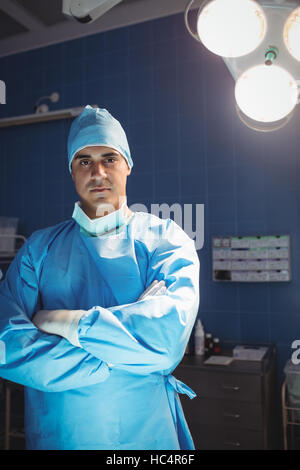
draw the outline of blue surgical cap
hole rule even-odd
[[[69,134],[68,141],[68,154],[69,170],[71,174],[71,164],[74,157],[77,152],[86,147],[93,146],[106,146],[117,150],[126,160],[130,168],[133,166],[129,147],[126,135],[121,125],[106,109],[94,108],[89,105],[87,105],[82,112],[72,123]]]

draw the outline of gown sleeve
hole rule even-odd
[[[4,279],[0,284],[0,377],[30,387],[47,392],[60,391],[91,385],[105,380],[109,375],[109,370],[106,364],[86,351],[76,347],[63,338],[54,335],[50,335],[40,332],[30,320],[34,313],[41,308],[38,281],[30,251],[30,237],[18,252],[11,264]]]
[[[95,306],[84,314],[81,318],[78,325],[78,336],[81,347],[100,359],[117,368],[133,371],[139,374],[144,374],[160,371],[164,372],[173,370],[183,357],[197,315],[199,304],[199,261],[194,243],[179,226],[172,225],[151,254],[147,274],[147,283],[148,287],[155,279],[165,281],[167,289],[166,294],[155,296],[149,296],[144,299],[133,303],[106,308]]]

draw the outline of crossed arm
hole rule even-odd
[[[135,303],[106,308],[96,306],[87,311],[42,311],[39,299],[39,284],[30,252],[30,244],[27,242],[18,253],[0,286],[0,377],[31,387],[47,391],[61,391],[101,382],[109,376],[108,364],[113,364],[117,367],[143,374],[173,369],[174,365],[181,359],[197,314],[199,302],[199,262],[194,244],[184,240],[183,246],[167,242],[153,254],[147,277],[150,287],[158,287],[156,279],[164,279],[167,288],[161,296],[158,292],[145,291]],[[59,326],[60,332],[51,329],[55,324]],[[32,312],[37,312],[32,320]]]
[[[72,344],[77,347],[82,347],[79,342],[78,337],[78,325],[81,317],[89,315],[89,311],[83,310],[71,310],[59,309],[57,310],[40,310],[33,316],[32,321],[39,330],[45,333],[58,335],[68,340]],[[166,291],[165,282],[163,281],[154,280],[138,299],[138,301],[146,298],[152,296],[164,294]]]

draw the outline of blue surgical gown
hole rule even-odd
[[[88,238],[73,219],[33,233],[17,254],[0,286],[0,376],[8,380],[25,385],[25,419],[26,445],[28,449],[112,449],[117,450],[194,449],[193,441],[184,416],[178,393],[183,393],[193,398],[195,393],[171,374],[183,357],[197,314],[199,302],[199,262],[194,243],[176,223],[169,219],[163,220],[151,214],[136,212],[117,234]],[[42,333],[30,320],[39,309],[83,309],[90,312],[81,318],[78,327],[79,340],[82,348],[74,346],[63,337]],[[155,279],[165,281],[167,291],[164,295],[150,296],[139,302],[139,297]]]

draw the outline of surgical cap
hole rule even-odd
[[[71,164],[74,157],[77,152],[86,147],[93,146],[106,146],[118,151],[126,160],[130,168],[133,166],[129,147],[126,135],[121,125],[106,109],[94,108],[89,105],[87,105],[82,112],[72,123],[69,134],[68,141],[68,154],[69,170],[71,174]]]

